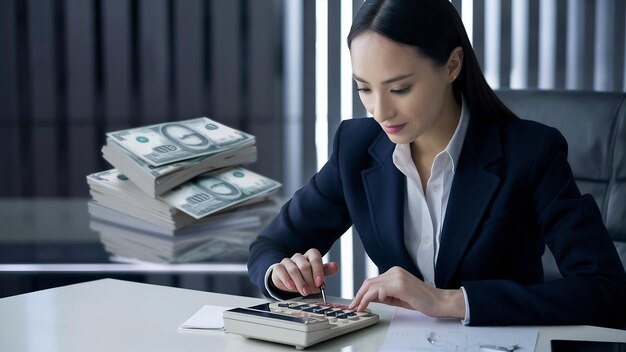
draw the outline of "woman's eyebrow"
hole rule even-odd
[[[388,79],[382,82],[381,84],[387,84],[402,80],[406,78],[410,77],[414,75],[414,73],[410,73],[412,74],[408,74],[397,76],[393,78]],[[364,83],[368,84],[370,83],[355,74],[352,74],[353,78],[358,81]]]

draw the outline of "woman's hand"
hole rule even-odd
[[[322,257],[320,253],[317,249],[313,248],[303,254],[297,253],[290,258],[285,258],[273,268],[271,276],[272,281],[276,288],[283,291],[292,292],[298,292],[303,296],[319,292],[319,288],[324,281],[324,277],[333,275],[337,273],[339,269],[337,263],[331,262],[324,264],[322,262]]]
[[[446,318],[465,318],[465,302],[462,290],[446,290],[433,287],[425,283],[402,268],[396,266],[381,275],[366,280],[357,293],[351,307],[357,311],[361,311],[366,308],[370,302],[375,301],[391,305],[419,311],[431,317]]]

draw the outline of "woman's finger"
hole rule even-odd
[[[324,276],[331,276],[336,274],[339,270],[339,265],[335,262],[330,262],[323,264]]]
[[[306,257],[300,254],[295,254],[297,255],[292,256],[291,260],[297,267],[306,284],[308,292],[310,293],[315,291],[317,287],[314,282],[312,269],[312,265]]]
[[[272,273],[272,280],[275,286],[279,289],[285,291],[293,291],[297,290],[296,286],[285,268],[283,264],[278,264],[274,266]]]
[[[299,293],[304,296],[307,296],[310,292],[304,277],[303,277],[300,269],[290,258],[286,258],[281,261],[281,263],[285,268],[291,279],[294,283]]]
[[[303,257],[307,259],[310,264],[312,277],[315,287],[320,287],[324,280],[324,270],[321,253],[317,249],[313,248],[305,253]]]

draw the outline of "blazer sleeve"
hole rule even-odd
[[[286,257],[290,257],[296,253],[303,253],[312,248],[317,248],[323,255],[327,252],[335,241],[351,226],[352,222],[345,202],[338,161],[339,157],[343,123],[336,132],[333,147],[333,152],[329,160],[321,170],[313,176],[307,184],[293,195],[292,199],[285,204],[275,219],[259,235],[256,240],[251,243],[248,264],[248,269],[251,280],[261,289],[265,296],[270,296],[265,287],[264,277],[267,270],[271,265],[279,262]]]
[[[590,195],[580,195],[567,160],[567,143],[559,131],[553,130],[552,137],[545,145],[547,153],[537,156],[531,172],[532,206],[542,237],[554,255],[563,278],[527,286],[508,280],[467,281],[462,283],[467,292],[471,315],[470,325],[491,325],[586,324],[619,327],[626,326],[626,275],[614,246],[603,224],[597,204]]]

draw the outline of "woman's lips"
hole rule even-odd
[[[382,125],[382,126],[386,133],[393,134],[400,132],[406,124],[401,124],[399,125],[389,125],[391,126]]]

